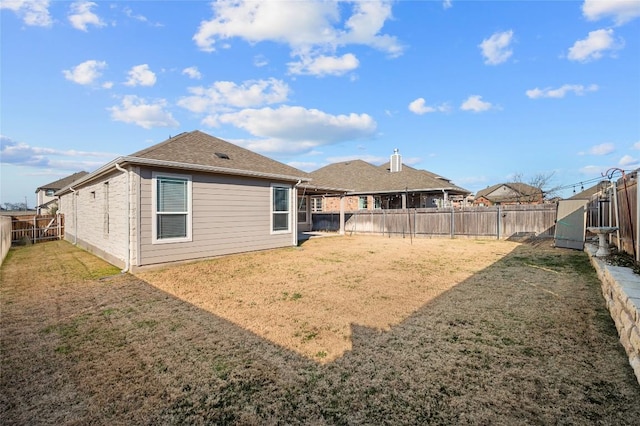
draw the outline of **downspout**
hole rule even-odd
[[[293,225],[293,246],[298,246],[298,213],[297,192],[297,188],[302,183],[300,178],[294,186],[292,205],[295,205],[294,209],[292,221]]]
[[[116,163],[115,166],[116,169],[121,172],[126,173],[127,179],[126,204],[127,219],[127,223],[126,230],[127,228],[126,249],[126,253],[125,268],[120,272],[126,273],[130,270],[131,247],[131,229],[130,223],[131,219],[130,208],[130,175],[128,171]]]
[[[76,194],[77,191],[71,187],[69,188],[73,195],[74,217],[74,245],[77,245],[78,222],[77,213],[77,204],[78,202]]]

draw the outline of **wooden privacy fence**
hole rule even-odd
[[[25,243],[29,242],[34,243],[59,239],[64,238],[64,215],[40,215],[18,216],[12,216],[11,243]]]
[[[587,226],[611,226],[618,227],[618,231],[610,235],[610,243],[615,245],[618,249],[634,256],[636,260],[640,262],[640,253],[638,249],[640,234],[638,214],[638,194],[639,190],[636,171],[614,182],[602,182],[599,189],[588,202],[587,209]]]
[[[511,205],[487,207],[469,207],[458,209],[443,209],[439,208],[392,210],[367,210],[345,213],[345,233],[410,236],[429,236],[481,238],[485,237],[503,239],[536,235],[534,236],[554,237],[557,206],[553,204],[541,204],[539,205]],[[320,231],[326,230],[335,231],[339,229],[339,212],[331,213],[313,213],[313,230]]]

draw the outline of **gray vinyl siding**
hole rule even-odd
[[[271,213],[270,204],[271,184],[276,183],[268,180],[220,175],[177,172],[192,175],[192,241],[184,242],[153,244],[152,239],[153,233],[152,224],[154,209],[152,202],[152,172],[162,172],[162,170],[140,169],[140,207],[138,211],[140,227],[139,251],[137,261],[139,266],[168,262],[210,257],[235,253],[289,246],[293,245],[293,233],[295,229],[295,216],[293,212],[290,232],[279,234],[271,234]],[[177,173],[167,169],[166,173]]]

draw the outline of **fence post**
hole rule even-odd
[[[450,231],[450,237],[453,239],[455,236],[455,213],[452,205],[451,210]]]
[[[498,206],[497,211],[497,238],[499,241],[501,236],[500,234],[502,222],[501,218],[502,218],[501,212],[501,208],[502,207]]]
[[[34,244],[37,242],[36,237],[37,218],[37,217],[38,216],[34,216],[33,219],[33,230],[32,234],[33,238],[33,242]]]

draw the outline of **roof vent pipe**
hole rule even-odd
[[[396,148],[390,158],[390,172],[394,173],[395,172],[399,172],[402,170],[402,166],[401,155],[399,154],[399,150]]]

